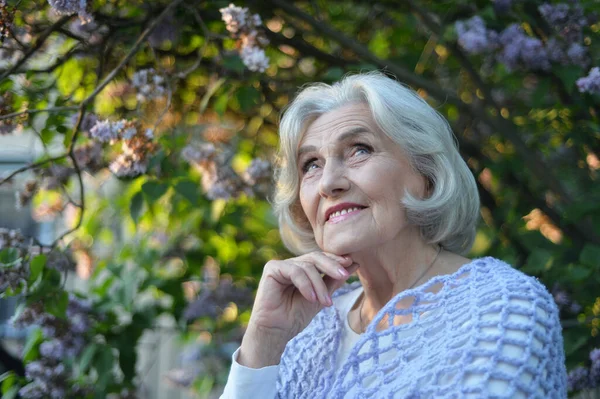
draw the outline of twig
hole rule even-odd
[[[59,28],[63,26],[72,16],[64,16],[56,22],[45,30],[40,35],[37,39],[36,44],[28,50],[20,60],[7,70],[3,72],[0,76],[0,82],[20,68],[31,56],[41,48],[49,36],[55,31]]]
[[[466,108],[466,104],[464,104],[456,94],[441,88],[433,82],[423,77],[414,74],[408,70],[391,62],[381,59],[376,56],[365,47],[338,31],[318,21],[308,14],[287,2],[283,0],[269,0],[275,5],[292,15],[306,22],[310,25],[317,31],[332,38],[339,43],[355,52],[358,56],[372,63],[381,68],[385,68],[396,76],[401,80],[415,86],[425,89],[426,91],[442,101],[448,101],[459,106],[461,108]]]
[[[33,109],[17,112],[12,113],[4,115],[0,115],[0,120],[11,119],[22,115],[29,114],[34,114],[46,112],[52,113],[54,112],[73,111],[78,109],[78,106],[65,106],[63,107],[57,107],[42,109]]]
[[[146,39],[161,20],[176,6],[185,0],[175,0],[170,4],[161,12],[157,18],[153,20],[143,33],[142,33],[128,53],[120,62],[98,86],[82,103],[82,106],[89,104],[114,78],[117,74],[129,61],[137,52]]]
[[[46,159],[26,166],[20,168],[14,171],[6,177],[0,180],[0,185],[1,185],[7,182],[17,175],[28,170],[37,168],[51,162],[55,162],[66,158],[69,154],[63,154],[56,157]]]

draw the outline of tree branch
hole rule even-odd
[[[4,80],[8,76],[12,74],[16,71],[34,54],[41,48],[50,35],[65,24],[73,16],[63,16],[56,22],[41,33],[36,42],[34,46],[29,49],[20,60],[11,67],[3,72],[0,76],[0,82]]]
[[[0,120],[11,119],[23,115],[29,114],[33,114],[47,112],[52,112],[74,111],[80,108],[77,106],[66,106],[62,107],[56,107],[44,109],[33,109],[22,111],[12,113],[4,115],[0,115]]]

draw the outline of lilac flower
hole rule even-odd
[[[568,60],[569,60],[571,64],[576,65],[585,66],[588,64],[587,53],[587,49],[579,43],[572,43],[569,47],[567,51]]]
[[[43,342],[39,347],[40,355],[47,358],[60,361],[65,355],[65,347],[62,341],[57,339],[51,339],[53,340]]]
[[[92,17],[87,11],[88,3],[87,5],[87,0],[48,0],[48,2],[53,9],[60,14],[69,14],[78,13],[79,17],[82,22],[91,22]]]
[[[250,70],[256,72],[264,72],[269,66],[269,59],[266,55],[265,51],[258,47],[251,46],[247,46],[242,48],[240,55],[244,64]]]
[[[482,18],[478,16],[475,16],[470,19],[465,21],[458,21],[455,26],[458,36],[458,44],[470,54],[480,54],[494,50],[497,46],[497,34],[493,31],[488,31]]]
[[[561,3],[553,5],[546,3],[538,7],[539,12],[548,23],[552,27],[564,38],[570,43],[578,42],[581,41],[582,31],[583,27],[589,22],[584,15],[583,10],[580,5],[573,2],[571,6],[565,3]]]
[[[110,171],[120,178],[131,178],[139,176],[146,173],[148,165],[147,160],[143,160],[133,155],[127,154],[120,154],[114,161],[109,164]]]
[[[589,378],[589,371],[584,367],[580,366],[568,372],[567,379],[567,388],[569,392],[577,391],[588,388]]]
[[[262,180],[270,180],[272,172],[271,169],[271,165],[268,161],[258,158],[254,158],[251,162],[249,166],[245,172],[245,179],[248,184],[253,185]]]
[[[500,35],[499,40],[503,48],[497,55],[497,59],[506,65],[509,70],[514,70],[522,66],[527,69],[540,70],[546,70],[550,68],[550,64],[546,50],[542,42],[538,39],[527,36],[517,24],[510,24]]]
[[[156,73],[156,72],[153,68],[139,70],[132,76],[132,85],[137,91],[137,96],[138,101],[143,102],[157,98],[164,97],[167,91],[164,78]]]
[[[592,388],[600,387],[600,348],[596,348],[590,352],[589,357],[591,361],[590,374],[590,384]]]
[[[593,94],[600,93],[600,67],[593,67],[589,72],[588,76],[578,79],[576,83],[579,91],[583,93],[584,92],[588,92]]]
[[[86,113],[80,126],[80,130],[84,132],[89,132],[95,125],[98,121],[98,117],[95,114],[91,113]],[[71,118],[71,125],[74,127],[78,119],[78,114],[74,114]]]
[[[238,33],[238,31],[246,26],[247,22],[249,22],[248,12],[247,8],[238,7],[231,3],[228,7],[219,9],[219,10],[222,15],[222,19],[226,24],[226,29],[230,32],[234,34]]]
[[[105,120],[103,121],[97,121],[95,125],[90,130],[90,136],[95,139],[102,143],[111,142],[118,139],[118,132],[112,122]]]
[[[214,145],[210,143],[206,143],[199,145],[188,145],[184,147],[181,153],[183,158],[190,163],[194,163],[198,164],[204,162],[212,160],[216,153],[216,149]]]

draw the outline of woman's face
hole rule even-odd
[[[313,230],[317,245],[323,250],[341,255],[366,249],[373,249],[392,240],[400,238],[402,234],[414,234],[416,228],[407,223],[404,208],[401,201],[407,188],[413,195],[423,197],[425,190],[425,179],[413,170],[401,148],[381,131],[376,124],[368,107],[363,104],[350,104],[322,115],[310,125],[300,143],[297,162],[300,173],[300,204]]]

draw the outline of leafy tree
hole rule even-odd
[[[48,151],[33,163],[0,178],[5,185],[25,171],[33,171],[35,178],[18,187],[17,206],[30,206],[35,218],[64,216],[64,228],[53,243],[38,243],[13,230],[0,229],[0,285],[3,295],[22,295],[24,302],[16,318],[17,325],[40,325],[29,337],[23,356],[26,378],[9,373],[2,377],[2,397],[23,396],[133,397],[136,389],[136,344],[144,331],[155,328],[159,315],[170,315],[185,338],[206,340],[200,356],[203,367],[173,377],[203,396],[225,382],[230,354],[248,322],[251,294],[268,259],[285,256],[266,197],[272,191],[270,163],[277,145],[277,117],[301,85],[315,81],[333,82],[349,72],[383,69],[414,88],[449,120],[463,155],[477,179],[482,203],[482,220],[471,256],[494,255],[539,278],[551,289],[560,308],[572,392],[600,384],[599,334],[600,322],[600,191],[599,184],[600,129],[599,6],[592,0],[573,2],[509,1],[361,1],[345,2],[268,0],[230,6],[222,1],[0,0],[0,135],[31,131]],[[65,273],[76,265],[80,273],[89,274],[89,292],[71,293],[64,290]]]

